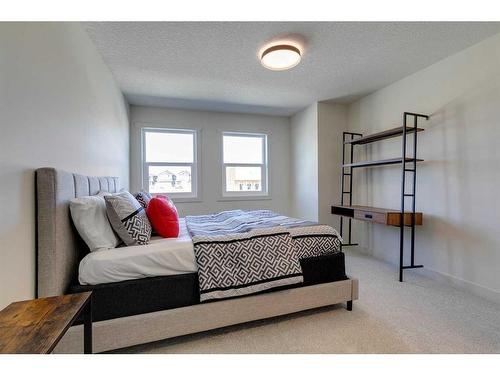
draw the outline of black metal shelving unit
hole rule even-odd
[[[415,264],[415,247],[416,187],[417,163],[424,160],[417,158],[417,134],[425,129],[418,128],[418,119],[428,120],[429,116],[423,114],[408,112],[403,112],[403,126],[365,136],[359,133],[343,132],[342,178],[341,183],[341,206],[352,206],[353,173],[355,169],[388,165],[401,164],[400,222],[399,227],[400,232],[399,243],[400,250],[399,259],[399,281],[403,282],[403,272],[407,269],[422,268],[423,265]],[[400,157],[381,160],[354,162],[354,145],[364,145],[395,137],[402,137],[402,151]],[[404,265],[404,253],[405,225],[410,227],[410,265]],[[357,246],[358,244],[352,242],[352,217],[348,217],[348,242],[341,246]],[[407,138],[408,134],[413,134],[413,148],[411,157],[407,157]],[[411,173],[411,192],[406,189],[407,173]],[[341,235],[344,239],[344,223],[345,217],[341,215],[340,230]],[[406,203],[405,199],[411,199],[411,211],[405,211]],[[405,217],[411,213],[411,225],[405,224]],[[345,178],[350,179],[346,185]],[[333,206],[332,213],[336,210]],[[345,159],[349,154],[349,160]]]

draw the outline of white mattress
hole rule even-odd
[[[142,245],[100,250],[92,252],[82,259],[79,266],[79,282],[83,285],[92,285],[158,276],[164,276],[197,272],[197,268],[192,241],[187,231],[184,219],[180,219],[180,232],[178,238],[169,238],[153,237],[148,245]]]

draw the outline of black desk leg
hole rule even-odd
[[[85,308],[84,313],[84,354],[92,354],[92,296],[90,296],[89,300]]]

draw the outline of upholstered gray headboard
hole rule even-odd
[[[63,171],[52,168],[42,168],[36,170],[37,226],[37,296],[42,297],[64,294],[67,290],[70,284],[75,278],[78,266],[79,240],[72,224],[69,208],[69,200],[75,197],[94,195],[101,191],[115,192],[119,191],[119,181],[117,177],[91,177]]]

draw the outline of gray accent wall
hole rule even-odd
[[[293,216],[315,221],[318,221],[318,122],[317,103],[314,103],[296,114],[291,119],[291,191],[291,206]]]
[[[0,219],[0,310],[12,301],[33,298],[35,294],[35,219],[34,168],[49,166],[83,174],[101,176],[111,175],[120,177],[121,186],[127,188],[129,176],[129,136],[128,107],[110,72],[81,26],[75,23],[0,23],[0,192],[2,212]]]
[[[342,133],[346,130],[347,122],[347,106],[342,104],[336,104],[321,102],[316,102],[294,115],[291,119],[291,185],[292,197],[291,204],[293,215],[297,217],[309,219],[338,228],[339,218],[331,215],[330,210],[331,205],[340,203],[340,188],[342,153]]]
[[[342,104],[335,104],[320,102],[318,105],[318,166],[319,173],[318,178],[318,215],[319,221],[323,224],[331,225],[339,230],[340,221],[338,216],[331,215],[331,205],[340,203],[341,195],[341,177],[342,151],[342,137],[347,125],[347,106]],[[345,182],[348,183],[347,177]]]

